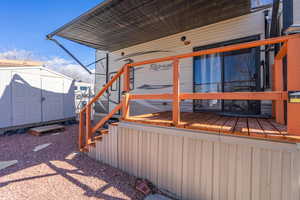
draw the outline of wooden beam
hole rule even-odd
[[[128,67],[126,66],[128,65],[124,65],[112,78],[98,93],[86,106],[92,105],[94,103],[100,98],[98,97],[101,97],[108,88],[112,86],[111,85],[124,73],[124,68]]]
[[[274,68],[274,90],[278,92],[283,92],[283,65],[282,60],[275,59]],[[279,99],[275,101],[275,116],[276,122],[281,124],[285,124],[284,111],[285,113],[284,105],[284,101]]]
[[[184,100],[185,99],[199,99],[210,100],[214,99],[223,100],[287,100],[288,97],[287,92],[228,92],[220,93],[222,92],[218,93],[184,93],[180,95],[180,99]]]
[[[244,43],[222,47],[209,49],[195,52],[191,53],[177,55],[175,56],[166,57],[155,59],[146,60],[146,61],[131,63],[127,65],[131,66],[137,66],[155,63],[160,62],[171,61],[175,59],[182,59],[196,56],[200,56],[218,53],[226,52],[244,49],[252,48],[265,45],[269,45],[274,44],[286,42],[290,39],[296,38],[300,38],[300,34],[296,34],[294,35],[282,36],[280,37],[272,38],[264,40],[260,40],[251,42]]]
[[[287,43],[286,41],[282,47],[281,47],[279,52],[277,54],[275,58],[277,60],[282,60],[287,54]]]
[[[129,118],[130,113],[129,100],[129,95],[130,97],[129,93],[125,93],[122,98],[123,98],[122,103],[123,103],[122,112],[122,119],[126,119]]]
[[[79,149],[83,148],[84,146],[83,142],[84,140],[84,113],[85,109],[83,110],[79,113],[79,130],[78,145]]]
[[[100,128],[104,125],[104,123],[110,119],[116,112],[122,108],[123,104],[124,103],[121,103],[119,104],[107,115],[98,122],[94,127],[91,132],[93,134]]]
[[[86,107],[86,145],[88,145],[91,141],[91,105],[90,105]]]
[[[129,98],[131,101],[131,99],[135,100],[150,99],[148,100],[152,99],[155,99],[160,100],[158,99],[168,100],[173,99],[173,95],[172,94],[168,94],[167,93],[163,94],[140,94],[142,95],[136,94],[130,94]]]
[[[179,60],[177,59],[176,58],[173,62],[173,102],[172,117],[174,125],[177,126],[180,124],[180,75],[179,64]]]
[[[130,88],[130,67],[127,65],[126,64],[124,68],[123,79],[123,91],[128,92],[129,92]]]

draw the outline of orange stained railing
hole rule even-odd
[[[129,104],[130,100],[147,99],[167,99],[172,100],[173,104],[172,109],[172,118],[174,126],[180,126],[180,104],[181,100],[190,99],[198,99],[207,100],[211,99],[230,100],[272,100],[273,104],[274,116],[277,122],[284,124],[287,120],[288,133],[291,134],[300,135],[300,118],[297,113],[300,113],[300,103],[292,103],[288,101],[288,92],[300,91],[300,54],[297,48],[300,48],[300,34],[296,35],[292,35],[256,41],[233,45],[184,54],[132,63],[124,65],[114,77],[103,88],[91,102],[84,108],[80,114],[80,132],[84,132],[83,123],[83,116],[82,112],[86,112],[86,143],[90,142],[93,133],[104,124],[111,114],[111,113],[104,119],[99,122],[94,128],[91,128],[90,121],[90,115],[91,105],[119,78],[123,75],[123,90],[124,94],[122,99],[122,103],[117,106],[112,112],[113,113],[122,108],[122,118],[125,119],[130,116],[129,110],[130,110]],[[257,47],[265,45],[272,45],[274,44],[282,44],[279,53],[274,57],[273,76],[273,91],[261,92],[231,92],[209,93],[180,93],[180,60],[193,57],[238,50]],[[165,94],[130,94],[129,87],[130,81],[129,74],[130,68],[148,64],[151,64],[166,61],[172,61],[173,67],[173,92]],[[283,68],[283,59],[287,58],[287,73],[286,78]],[[288,80],[286,91],[284,88],[284,79]],[[285,101],[287,104],[287,116],[285,121]],[[80,141],[84,137],[80,134]]]

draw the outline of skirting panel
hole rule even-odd
[[[108,135],[105,135],[102,141],[97,141],[96,148],[92,148],[89,155],[98,160],[119,168],[135,176],[148,179],[161,189],[167,191],[180,199],[195,199],[232,200],[281,200],[286,199],[293,200],[300,199],[299,193],[300,167],[300,154],[296,144],[282,143],[235,137],[196,132],[173,128],[158,127],[128,123],[120,123],[119,126],[110,126]]]

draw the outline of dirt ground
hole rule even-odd
[[[0,199],[3,200],[51,200],[70,199],[74,200],[95,199],[143,199],[143,195],[134,189],[135,178],[117,169],[91,159],[84,154],[77,151],[77,125],[67,126],[66,131],[58,134],[47,134],[39,137],[26,134],[19,134],[8,136],[0,136],[0,161],[18,160],[16,164],[7,168],[0,170]],[[33,151],[37,145],[50,144],[50,145],[38,151]]]

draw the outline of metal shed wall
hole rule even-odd
[[[46,123],[50,121],[61,120],[75,117],[74,95],[73,80],[70,78],[63,75],[42,67],[15,67],[11,66],[7,67],[3,66],[0,69],[0,108],[5,114],[0,115],[0,128],[8,129],[12,127],[16,127],[30,125],[36,125],[40,123]]]
[[[146,178],[162,189],[168,191],[176,196],[180,199],[188,199],[237,200],[241,199],[246,200],[280,200],[284,199],[295,200],[299,200],[300,154],[297,144],[282,143],[219,135],[211,133],[203,133],[173,128],[156,127],[131,123],[120,123],[118,127],[110,126],[109,130],[109,134],[104,137],[102,141],[97,141],[96,148],[91,148],[90,156],[100,161],[110,164],[138,177]]]

